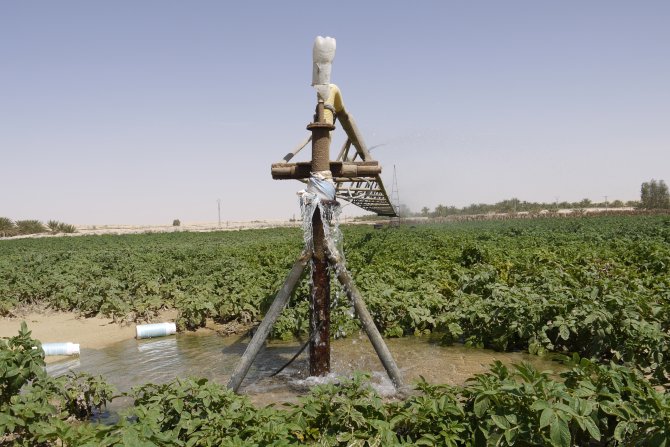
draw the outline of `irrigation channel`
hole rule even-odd
[[[123,393],[134,386],[146,383],[164,383],[178,377],[204,377],[221,385],[227,382],[249,341],[249,337],[190,334],[178,334],[174,336],[144,340],[130,339],[100,350],[83,349],[79,358],[47,364],[47,372],[55,377],[75,370],[100,375]],[[278,375],[270,377],[297,352],[302,342],[271,341],[260,351],[239,392],[249,396],[253,403],[261,407],[270,403],[295,402],[312,386],[342,376],[351,376],[356,370],[370,373],[372,384],[382,396],[392,398],[395,390],[365,334],[332,341],[331,375],[324,377],[309,377],[308,353],[304,353]],[[561,365],[548,359],[519,352],[502,352],[458,346],[441,346],[438,337],[421,336],[385,340],[389,349],[398,361],[406,383],[411,384],[423,377],[430,383],[462,384],[475,374],[487,371],[490,364],[496,360],[509,364],[525,361],[542,370],[559,370]],[[114,401],[102,419],[112,417],[121,408],[133,403],[123,398]]]

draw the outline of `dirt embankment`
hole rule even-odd
[[[121,341],[135,337],[135,324],[118,324],[111,319],[102,317],[80,318],[75,313],[67,312],[33,311],[19,316],[10,318],[0,318],[0,337],[12,337],[18,334],[22,321],[26,322],[29,329],[32,333],[32,337],[44,343],[55,342],[67,342],[78,343],[82,349],[100,349]],[[156,322],[163,321],[174,321],[177,311],[166,311],[156,318]],[[46,361],[51,361],[55,357],[48,357]]]

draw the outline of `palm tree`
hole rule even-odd
[[[0,217],[0,237],[6,237],[15,235],[17,231],[16,226],[12,220],[6,217]]]

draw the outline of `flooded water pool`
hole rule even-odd
[[[128,391],[134,386],[146,383],[164,383],[179,377],[204,377],[216,383],[226,384],[251,338],[240,336],[220,336],[213,333],[209,335],[180,334],[157,339],[141,340],[130,339],[101,350],[82,350],[80,357],[47,365],[47,372],[55,377],[75,370],[100,375],[122,392]],[[504,353],[458,346],[441,346],[433,337],[406,337],[385,340],[402,373],[406,383],[411,384],[423,377],[430,383],[462,384],[473,375],[487,371],[490,364],[496,360],[509,364],[526,361],[541,369],[558,370],[560,365],[547,359],[518,352]],[[323,382],[324,378],[308,378],[308,359],[307,350],[288,367],[274,377],[269,377],[293,357],[302,345],[300,341],[286,342],[274,341],[267,344],[257,357],[240,389],[240,393],[248,395],[256,405],[283,402],[294,402],[314,385]],[[331,376],[349,376],[356,371],[369,372],[376,390],[383,396],[392,396],[393,387],[366,336],[362,335],[331,341]]]

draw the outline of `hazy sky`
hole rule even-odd
[[[371,152],[382,164],[388,189],[396,165],[400,199],[415,210],[440,204],[462,206],[477,202],[491,203],[513,197],[529,201],[629,199],[638,199],[640,183],[652,178],[670,180],[670,1],[392,1],[366,2],[82,1],[17,1],[0,0],[0,215],[16,219],[54,219],[71,223],[171,223],[174,217],[186,221],[216,221],[218,197],[222,200],[223,220],[287,218],[299,212],[296,181],[272,181],[269,167],[304,138],[316,102],[311,82],[311,47],[317,34],[337,38],[337,51],[332,74],[369,145],[384,144]],[[332,153],[341,145],[343,131],[338,128]]]

